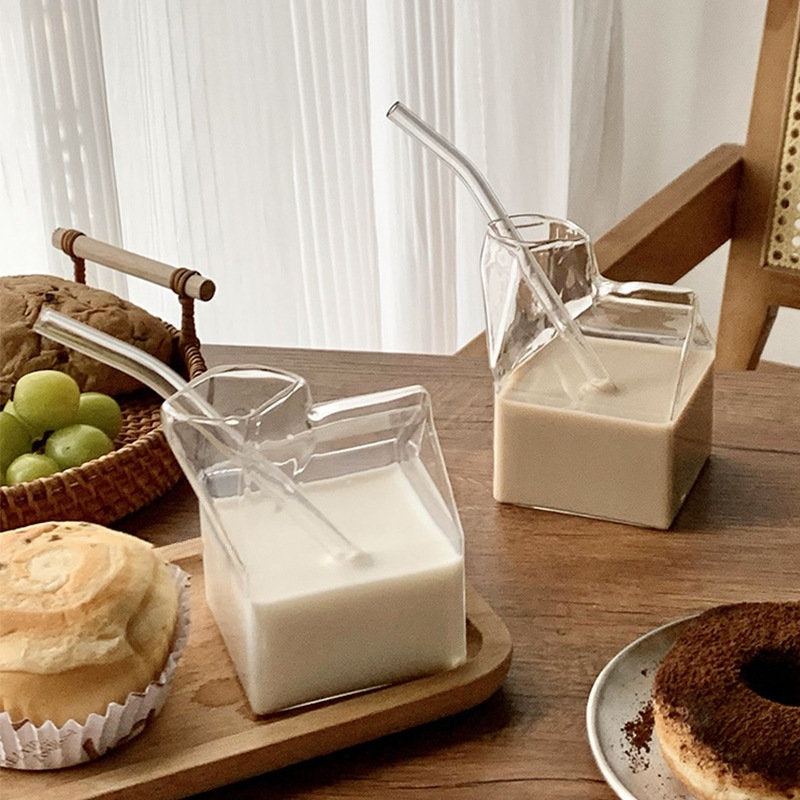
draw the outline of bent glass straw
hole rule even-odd
[[[96,359],[137,379],[166,400],[180,391],[183,402],[179,405],[192,425],[192,417],[223,420],[222,416],[176,372],[156,358],[136,347],[51,309],[43,308],[33,326],[34,332]],[[207,426],[195,424],[196,429],[236,465],[252,472],[260,488],[271,494],[276,491],[298,501],[316,523],[311,532],[334,557],[366,564],[370,560],[368,555],[354,544],[329,521],[305,495],[300,486],[270,461],[266,459],[231,426],[223,424],[215,427],[212,432]]]
[[[588,343],[556,291],[536,260],[525,245],[524,239],[486,179],[468,159],[446,139],[400,101],[396,101],[385,114],[389,119],[426,146],[449,166],[465,184],[490,220],[498,220],[504,224],[509,237],[520,244],[520,249],[529,265],[532,287],[551,323],[566,344],[590,386],[603,391],[613,391],[615,387],[608,373],[595,352]]]

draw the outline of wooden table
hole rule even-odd
[[[506,622],[514,643],[513,664],[503,688],[482,705],[448,718],[207,793],[203,798],[414,798],[508,800],[515,798],[614,798],[590,755],[584,722],[587,697],[597,673],[623,646],[655,626],[716,604],[738,600],[797,599],[800,589],[800,374],[788,367],[717,376],[713,455],[670,532],[662,532],[495,504],[491,495],[491,382],[483,358],[442,357],[208,347],[208,364],[247,362],[282,367],[306,376],[317,400],[420,382],[432,393],[436,424],[465,531],[468,580]],[[197,507],[190,490],[183,484],[160,501],[117,524],[159,545],[198,535]]]

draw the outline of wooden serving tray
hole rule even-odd
[[[94,762],[63,770],[43,772],[0,770],[0,799],[25,800],[41,796],[51,800],[125,800],[144,797],[181,798],[440,718],[470,707],[486,699],[502,684],[510,665],[512,645],[505,625],[470,586],[467,592],[467,661],[459,669],[282,713],[258,717],[251,712],[213,618],[205,603],[200,539],[194,539],[159,549],[164,558],[184,568],[191,576],[192,630],[169,697],[160,716],[136,739]]]

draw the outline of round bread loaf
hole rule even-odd
[[[0,276],[0,405],[9,399],[14,385],[23,374],[39,369],[57,369],[70,375],[77,381],[82,391],[97,391],[112,395],[122,394],[140,388],[139,382],[124,373],[36,334],[32,327],[42,307],[49,307],[131,344],[168,363],[172,357],[173,343],[170,332],[164,322],[135,305],[109,292],[52,276],[42,275]]]
[[[38,726],[49,720],[61,727],[69,718],[83,724],[91,712],[103,714],[110,702],[124,703],[130,692],[141,691],[160,674],[169,652],[178,614],[178,594],[168,568],[148,543],[128,535],[86,522],[46,522],[0,533],[0,711],[7,711],[13,721],[29,720]]]

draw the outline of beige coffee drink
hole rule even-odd
[[[591,343],[616,385],[616,392],[586,391],[578,400],[570,400],[561,388],[564,359],[555,339],[507,374],[496,390],[494,432],[494,496],[498,501],[664,529],[669,527],[710,453],[712,419],[713,349],[687,349],[683,373],[680,377],[681,348],[633,340],[593,337]]]

